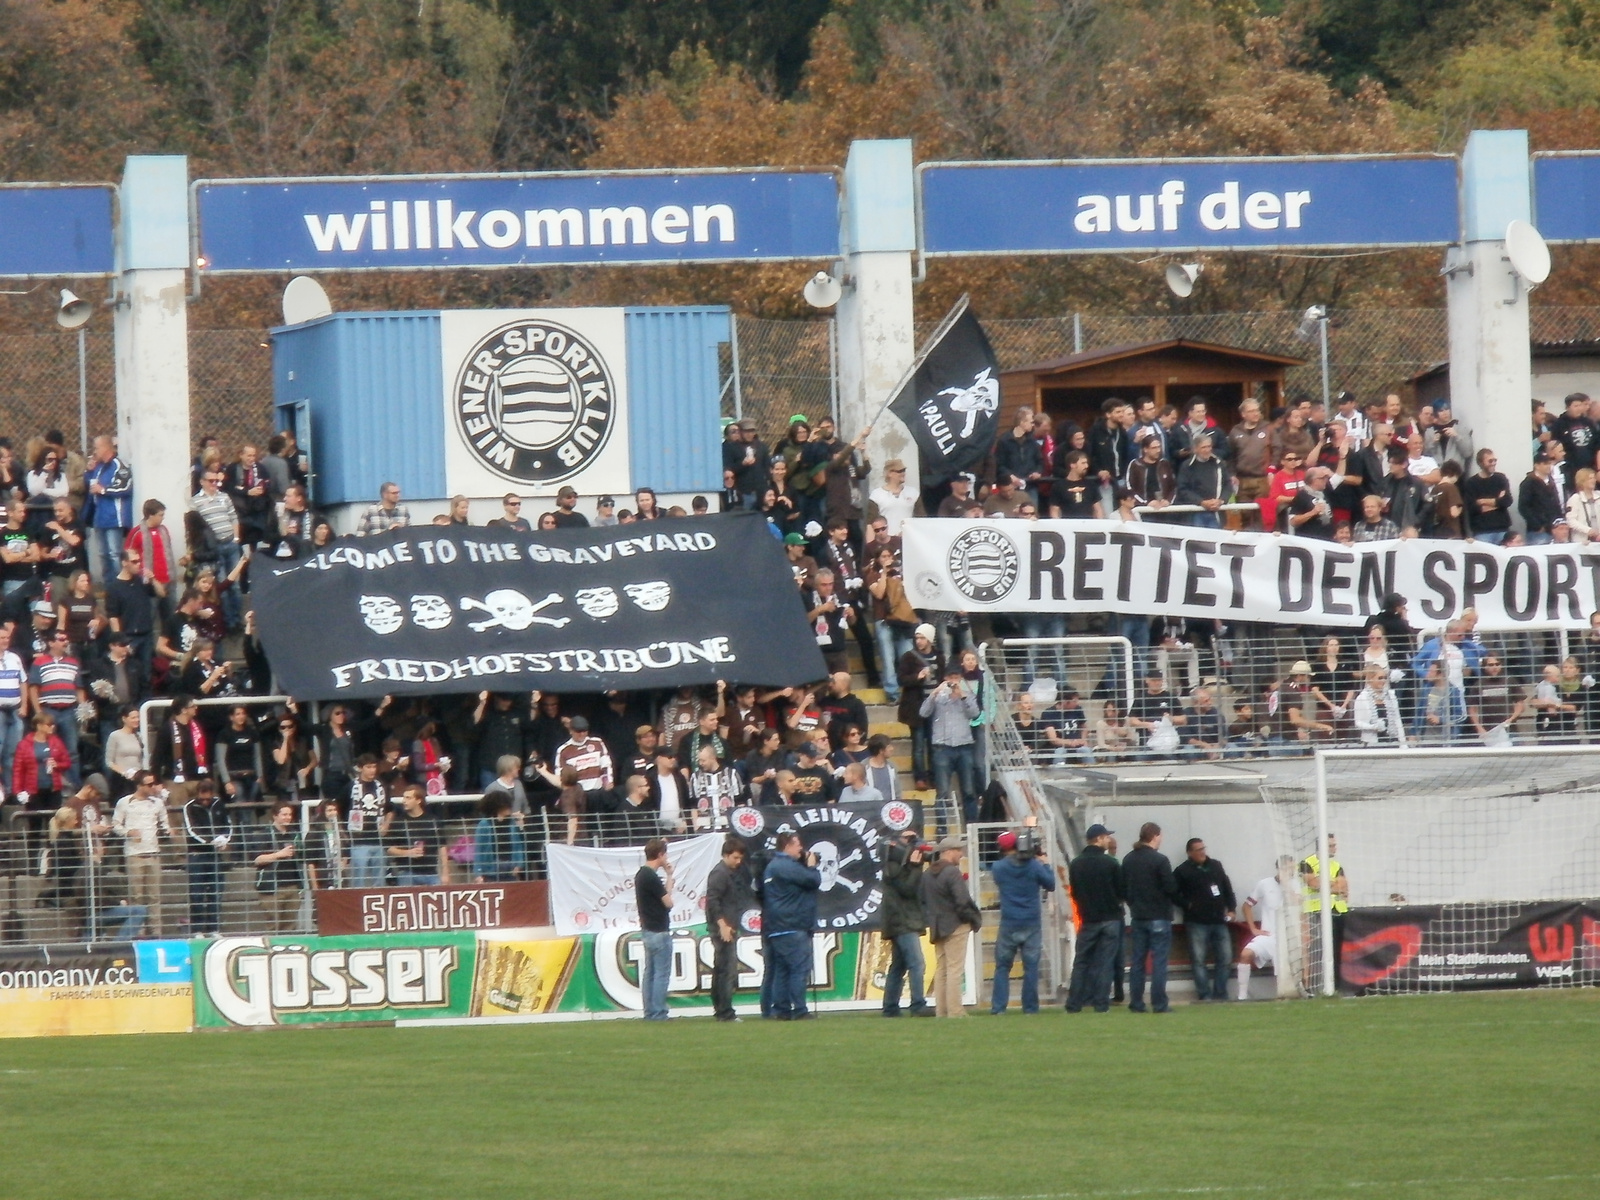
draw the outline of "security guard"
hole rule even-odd
[[[1332,912],[1337,916],[1348,912],[1348,881],[1341,865],[1335,856],[1337,850],[1335,836],[1330,832],[1327,843],[1330,881],[1329,886]],[[1304,908],[1306,913],[1319,913],[1321,909],[1321,861],[1315,853],[1300,862],[1299,871],[1306,894]]]
[[[1327,839],[1329,886],[1333,931],[1333,958],[1336,987],[1340,983],[1341,965],[1339,961],[1343,935],[1344,917],[1349,910],[1348,899],[1349,889],[1348,880],[1340,863],[1336,857],[1337,849],[1335,836],[1331,832]],[[1322,862],[1315,853],[1300,862],[1299,871],[1306,893],[1304,908],[1310,927],[1310,936],[1315,944],[1320,944],[1321,880]],[[1306,980],[1307,985],[1313,988],[1317,986],[1316,980]]]

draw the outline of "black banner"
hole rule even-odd
[[[823,883],[818,897],[818,930],[869,929],[878,927],[883,896],[882,866],[886,843],[907,829],[921,829],[922,812],[920,803],[899,800],[880,803],[843,803],[809,806],[735,807],[730,816],[732,831],[746,840],[752,858],[775,854],[777,833],[798,831],[807,851],[816,853]]]
[[[1526,904],[1476,904],[1351,910],[1344,918],[1340,955],[1341,986],[1357,993],[1435,991],[1600,983],[1600,900]]]
[[[975,315],[968,308],[947,329],[888,407],[913,433],[919,450],[923,483],[938,484],[975,467],[993,446],[999,431],[1000,385],[998,360]]]
[[[640,522],[622,526],[527,533],[484,527],[417,526],[369,538],[342,538],[310,557],[290,562],[259,555],[252,563],[251,580],[256,617],[266,653],[284,690],[300,699],[509,690],[597,691],[688,686],[724,680],[783,686],[824,678],[826,669],[797,597],[787,559],[762,520],[752,515]]]

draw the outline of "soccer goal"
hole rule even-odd
[[[1468,988],[1600,984],[1600,746],[1513,749],[1317,750],[1308,772],[1262,783],[1277,852],[1297,860],[1296,881],[1286,889],[1285,914],[1298,904],[1301,914],[1297,965],[1305,992],[1425,992]]]

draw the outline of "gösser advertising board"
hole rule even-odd
[[[637,931],[613,930],[599,934],[541,939],[455,933],[335,937],[293,936],[227,938],[192,943],[195,965],[195,1025],[200,1028],[245,1028],[363,1022],[427,1023],[639,1012],[643,942]],[[813,936],[812,998],[825,1008],[879,1006],[891,948],[875,934],[832,930]],[[709,1011],[714,944],[703,926],[675,932],[669,996],[672,1008]],[[739,938],[736,1004],[756,1005],[764,967],[760,936]],[[968,1003],[976,1003],[975,965],[969,958],[965,988]]]

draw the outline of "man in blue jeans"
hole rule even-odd
[[[1159,852],[1161,828],[1153,822],[1146,822],[1140,829],[1139,841],[1123,862],[1127,904],[1132,921],[1131,960],[1129,975],[1129,1011],[1145,1013],[1144,993],[1147,958],[1150,964],[1151,1011],[1159,1014],[1170,1011],[1166,985],[1172,930],[1172,910],[1177,897],[1177,888],[1169,860]]]
[[[636,874],[634,884],[644,949],[644,960],[640,975],[643,1015],[646,1020],[668,1020],[667,998],[672,956],[672,939],[670,931],[670,913],[674,903],[672,866],[667,859],[667,842],[663,837],[649,839],[644,848],[645,863]]]
[[[963,808],[968,822],[977,818],[977,800],[975,743],[972,722],[980,714],[977,700],[963,676],[959,662],[953,660],[946,668],[944,681],[923,700],[918,713],[928,725],[932,751],[932,764],[937,801],[936,828],[941,837],[946,830],[946,807],[953,799],[952,782],[959,783]]]
[[[763,931],[770,954],[765,970],[771,974],[771,1017],[778,1020],[800,1020],[813,1018],[806,1005],[805,990],[811,974],[812,960],[811,938],[816,925],[817,894],[822,883],[815,853],[805,853],[799,834],[785,831],[776,837],[776,852],[763,870]]]
[[[1067,1013],[1079,1013],[1086,1003],[1102,1014],[1109,1011],[1112,967],[1122,936],[1125,887],[1122,867],[1109,852],[1112,831],[1099,823],[1091,825],[1085,833],[1085,849],[1069,864],[1069,885],[1080,923],[1078,929],[1068,998],[1065,1006]]]
[[[1185,926],[1189,941],[1192,971],[1197,1001],[1227,1001],[1227,981],[1233,959],[1233,947],[1228,923],[1235,915],[1236,897],[1222,863],[1208,857],[1203,839],[1194,836],[1187,841],[1185,860],[1172,872],[1178,891],[1177,900],[1185,915]]]
[[[1016,954],[1020,951],[1023,965],[1022,1008],[1025,1015],[1039,1012],[1038,977],[1042,941],[1041,918],[1041,892],[1055,891],[1054,872],[1041,860],[1046,852],[1038,845],[1034,817],[1027,820],[1029,838],[1021,850],[1017,833],[1008,830],[998,835],[997,846],[1005,855],[989,867],[1000,895],[1001,920],[994,951],[995,963],[991,1001],[991,1015],[1004,1014],[1009,1004],[1009,974]]]
[[[882,1012],[885,1017],[900,1017],[902,988],[909,982],[909,1014],[916,1017],[935,1016],[934,1010],[927,1004],[924,987],[925,963],[922,941],[928,923],[920,892],[924,873],[923,853],[917,848],[921,840],[916,830],[908,830],[886,847],[883,869],[884,888],[880,930],[883,940],[891,945],[891,961],[885,976]]]

